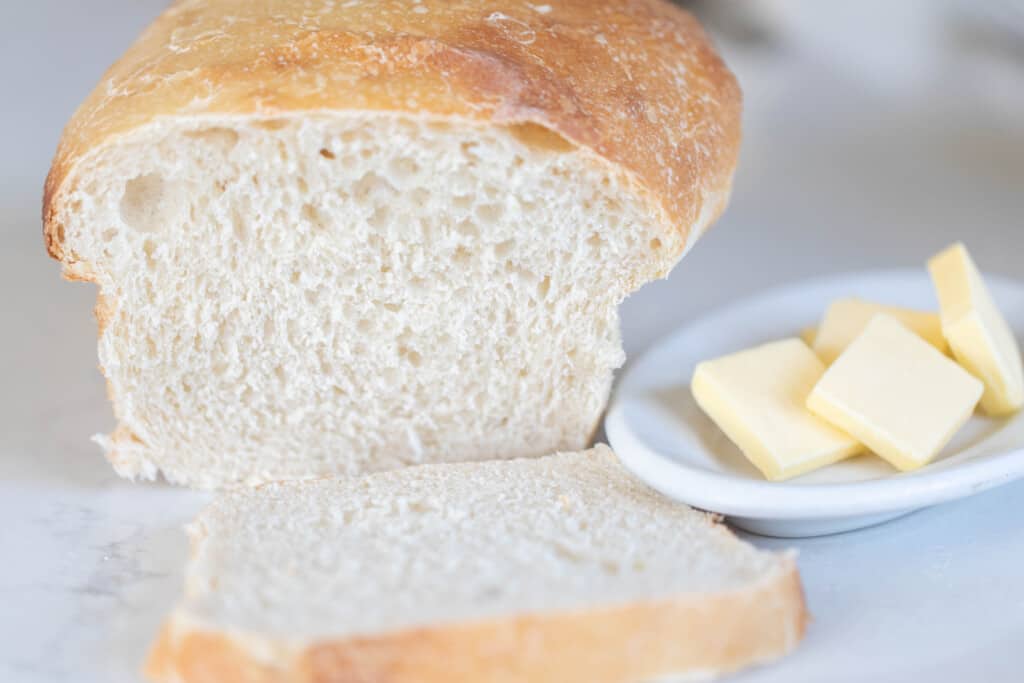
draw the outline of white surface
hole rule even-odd
[[[0,549],[0,681],[112,683],[135,681],[145,647],[178,592],[186,543],[179,526],[197,511],[203,497],[162,486],[137,486],[116,479],[87,436],[113,426],[96,366],[92,287],[62,282],[43,253],[39,222],[40,189],[61,126],[104,69],[163,4],[163,0],[10,0],[0,3],[0,76],[7,95],[0,113],[4,152],[0,159],[0,469]],[[1024,104],[1019,67],[975,72],[976,61],[944,64],[933,87],[877,89],[825,54],[800,46],[783,55],[729,53],[746,91],[747,121],[742,162],[731,210],[666,281],[649,286],[626,302],[622,315],[627,351],[634,355],[687,320],[774,284],[858,268],[920,267],[921,256],[964,238],[985,270],[1021,279],[1024,248]],[[859,532],[797,542],[753,538],[763,548],[797,547],[813,621],[800,651],[783,663],[735,678],[746,683],[1019,681],[1024,652],[1024,484],[1017,483]]]
[[[1008,420],[995,420],[976,415],[932,463],[916,471],[901,474],[883,460],[868,453],[784,482],[768,482],[698,407],[689,388],[694,368],[703,361],[797,334],[799,330],[814,325],[832,301],[849,295],[875,302],[933,311],[937,306],[930,279],[923,269],[842,276],[794,284],[730,305],[671,334],[630,365],[622,375],[604,426],[609,440],[622,462],[650,485],[680,501],[729,516],[730,520],[743,529],[773,536],[792,537],[820,535],[871,525],[925,507],[979,493],[1024,477],[1024,412]],[[1024,339],[1024,285],[1010,280],[988,278],[993,295],[1019,337]]]

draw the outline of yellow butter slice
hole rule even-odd
[[[854,439],[811,414],[805,407],[807,397],[824,372],[826,367],[804,342],[794,337],[698,364],[692,380],[692,392],[697,402],[704,411],[741,450],[748,459],[770,480],[787,479],[838,461],[862,451],[862,446]]]
[[[880,313],[873,319],[864,331],[828,369],[809,395],[807,406],[813,413],[861,441],[871,450],[901,470],[911,470],[927,464],[942,450],[970,417],[981,398],[983,386],[976,378],[892,317]]]
[[[883,313],[895,318],[918,335],[944,353],[948,353],[948,346],[943,334],[941,319],[937,313],[920,311],[906,308],[885,305],[856,298],[845,298],[834,301],[829,307],[817,331],[812,348],[826,364],[831,364],[864,330],[870,321],[878,314]]]
[[[956,244],[931,259],[928,265],[939,298],[943,332],[951,347],[955,358],[970,372],[986,385],[981,408],[988,414],[998,416],[1014,413],[1024,407],[1024,370],[1018,343],[1006,320],[997,307],[980,273],[963,244]]]

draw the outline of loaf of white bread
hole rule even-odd
[[[588,452],[508,461],[428,465],[346,479],[275,483],[223,493],[191,526],[192,556],[186,572],[186,597],[167,622],[149,658],[148,676],[163,683],[328,682],[377,683],[625,683],[710,677],[781,656],[798,644],[806,619],[800,583],[792,556],[762,552],[739,540],[711,516],[669,501],[629,476],[606,446]]]
[[[692,16],[662,0],[467,1],[179,0],[155,21],[104,78],[68,124],[47,180],[44,204],[45,243],[68,277],[98,284],[99,358],[119,425],[101,444],[122,476],[166,479],[202,488],[388,469],[418,463],[539,455],[586,445],[606,404],[613,372],[623,361],[616,306],[643,283],[665,275],[724,208],[739,145],[740,95],[735,81]]]

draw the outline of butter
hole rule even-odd
[[[826,364],[830,364],[861,334],[872,319],[881,312],[896,319],[918,335],[944,353],[948,353],[948,346],[942,330],[942,323],[939,314],[874,303],[855,298],[838,299],[830,305],[816,334],[812,348]]]
[[[807,404],[810,411],[856,438],[877,454],[902,471],[913,470],[926,464],[934,458],[971,416],[983,393],[983,385],[969,373],[892,317],[881,314],[873,318],[864,331],[829,368],[810,394]]]
[[[861,451],[863,447],[858,442],[809,413],[805,406],[807,396],[826,370],[824,365],[802,340],[792,338],[698,364],[692,380],[692,392],[698,404],[759,470],[770,480],[781,480],[793,477],[838,461]]]
[[[799,334],[800,339],[804,341],[808,346],[813,347],[817,336],[817,327],[808,327],[801,330]]]
[[[943,331],[957,360],[970,372],[985,384],[985,392],[981,402],[983,410],[990,415],[999,416],[1011,414],[1024,406],[1024,374],[1019,346],[1007,322],[996,306],[978,270],[964,245],[956,244],[931,259],[928,266],[939,298]]]

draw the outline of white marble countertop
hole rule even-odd
[[[163,4],[160,0],[44,0],[0,5],[0,68],[8,97],[0,111],[0,128],[5,134],[0,167],[0,515],[0,681],[135,682],[146,647],[179,590],[186,543],[180,527],[201,505],[205,496],[161,485],[137,485],[117,479],[87,437],[113,426],[101,378],[96,370],[92,287],[63,283],[43,252],[38,219],[41,184],[61,126],[107,65]],[[947,242],[964,238],[986,270],[1024,279],[1024,108],[987,98],[1009,83],[1024,84],[1020,70],[982,82],[974,71],[945,72],[943,87],[909,95],[888,83],[871,82],[825,58],[808,59],[797,52],[772,62],[738,52],[733,59],[748,94],[747,134],[734,202],[726,217],[668,280],[651,285],[626,302],[622,316],[628,352],[634,353],[696,314],[766,286],[839,270],[916,265]],[[813,622],[797,654],[777,665],[742,675],[740,681],[1020,681],[1024,664],[1024,482],[859,532],[795,542],[753,538],[763,548],[797,547]]]

